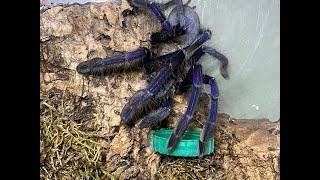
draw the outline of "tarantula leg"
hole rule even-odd
[[[157,4],[159,8],[159,9],[164,10],[166,10],[176,4],[178,3],[176,1],[178,0],[169,0],[168,2],[164,3],[157,3]],[[191,1],[192,0],[189,0],[183,5],[188,6]]]
[[[170,76],[171,76],[173,72],[183,61],[185,57],[183,51],[177,51],[179,52],[172,54],[168,60],[169,61],[168,65],[160,70],[157,75],[152,81],[149,85],[147,89],[155,95],[158,94],[165,84]]]
[[[177,2],[177,13],[180,26],[185,28],[187,19],[186,20],[186,16],[184,14],[184,6],[182,0],[176,0]]]
[[[226,79],[229,79],[229,75],[227,70],[228,66],[228,58],[221,53],[217,51],[217,50],[207,46],[203,45],[202,47],[202,51],[205,53],[206,53],[219,60],[221,63],[220,71],[222,76]]]
[[[186,30],[178,24],[171,27],[170,30],[166,31],[162,31],[154,33],[151,36],[150,41],[152,45],[165,42],[169,40],[173,39],[177,37],[185,34],[186,32]]]
[[[183,52],[181,51],[178,51],[171,53],[160,56],[154,58],[149,61],[146,62],[145,67],[147,73],[149,74],[155,71],[157,71],[163,67],[168,65],[172,67],[173,65],[172,61],[173,62],[175,62],[179,64],[184,57]]]
[[[160,99],[162,99],[166,97],[167,96],[169,95],[167,94],[173,95],[173,94],[175,90],[174,85],[175,81],[173,79],[171,80],[165,85],[164,86],[158,93],[155,97],[155,98]]]
[[[168,150],[171,150],[175,148],[179,141],[181,136],[182,136],[187,129],[188,125],[194,114],[199,97],[202,87],[202,70],[201,65],[195,65],[194,69],[193,80],[193,87],[186,112],[183,117],[178,123],[178,124],[174,130],[173,134],[170,137],[169,141],[167,145]]]
[[[169,31],[171,28],[170,22],[166,20],[166,18],[164,14],[162,13],[160,9],[155,2],[151,2],[153,3],[148,4],[148,6],[156,17],[161,23],[162,25],[162,29],[163,27],[164,31]]]
[[[184,59],[189,59],[189,56],[200,47],[205,42],[211,37],[211,32],[208,30],[201,34],[195,42],[190,45],[190,46],[178,51],[166,56],[169,63],[168,66],[163,68],[158,72],[156,77],[152,81],[147,88],[134,95],[125,106],[122,111],[120,115],[122,120],[127,123],[131,123],[138,113],[142,111],[151,101],[150,101],[160,90],[164,86],[168,79],[176,69],[180,65],[181,65]],[[191,96],[191,102],[197,101],[199,93],[197,88],[199,83],[201,84],[202,78],[201,80],[202,71],[200,65],[196,65],[197,69],[196,74],[193,79],[194,85],[194,91]],[[194,112],[192,104],[190,107],[192,111]],[[188,111],[187,114],[191,114]],[[201,75],[198,77],[199,73]]]
[[[98,75],[101,74],[108,74],[114,71],[122,68],[123,69],[128,69],[128,68],[141,65],[143,61],[145,58],[150,56],[150,52],[148,49],[144,48],[140,48],[132,52],[128,52],[123,54],[104,58],[104,59],[100,58],[96,58],[86,61],[79,63],[76,69],[78,73],[87,75],[92,74]]]
[[[175,89],[174,84],[174,80],[170,80],[164,87],[165,88],[161,89],[155,97],[159,102],[165,100],[163,107],[158,108],[160,109],[155,110],[148,115],[143,118],[137,125],[140,128],[153,127],[160,124],[165,118],[167,118],[172,110],[172,99]]]
[[[162,121],[168,117],[172,110],[172,99],[170,98],[165,102],[164,107],[161,107],[155,111],[152,112],[143,118],[137,125],[139,128],[143,128],[152,127],[159,125]]]
[[[192,79],[193,69],[191,69],[187,72],[186,76],[181,83],[179,87],[179,89],[181,92],[185,92],[189,89],[192,84]]]
[[[147,7],[149,3],[149,0],[128,0],[129,4],[131,5],[139,8],[143,7]]]
[[[195,10],[188,6],[183,6],[183,8],[182,9],[178,2],[176,9],[175,7],[169,15],[167,19],[171,24],[173,26],[182,23],[181,25],[180,25],[182,29],[186,30],[185,35],[182,36],[177,39],[174,39],[178,41],[180,45],[184,47],[189,45],[196,39],[200,32],[200,20],[198,15]]]
[[[205,30],[204,32],[197,37],[197,39],[192,42],[193,43],[189,45],[189,46],[184,49],[186,55],[186,59],[188,59],[192,57],[198,50],[202,45],[204,43],[211,38],[212,34],[210,30]],[[199,55],[197,54],[196,54],[197,56]],[[201,54],[200,52],[199,54]]]
[[[211,85],[210,86],[211,104],[210,109],[210,113],[208,121],[206,123],[203,128],[201,136],[199,142],[199,152],[200,150],[199,156],[201,157],[204,155],[205,151],[205,143],[212,134],[214,129],[214,125],[216,121],[217,117],[217,111],[219,92],[218,87],[216,82],[215,79],[207,75],[205,75],[201,78],[203,79],[203,83]]]
[[[182,82],[179,87],[179,90],[183,92],[185,92],[189,89],[192,84],[193,69],[191,68],[190,68]],[[191,57],[189,61],[190,61],[190,65],[193,66],[194,66],[197,61],[201,58],[204,53],[202,50],[202,48],[198,48],[200,49],[197,49]]]
[[[151,44],[155,44],[165,42],[167,41],[186,34],[182,40],[183,42],[183,46],[191,44],[196,38],[199,33],[200,27],[200,21],[198,16],[196,12],[191,8],[187,6],[183,5],[183,4],[182,0],[176,0],[176,6],[171,12],[168,18],[168,20],[172,26],[169,31],[162,31],[152,34],[151,39]],[[187,4],[190,2],[188,0]]]
[[[170,65],[171,66],[162,68],[157,74],[156,76],[148,86],[146,89],[138,91],[134,96],[130,98],[129,102],[124,106],[120,115],[121,119],[127,123],[127,124],[131,124],[132,121],[136,119],[138,114],[142,112],[147,106],[154,103],[153,100],[155,100],[154,96],[158,94],[163,86],[164,86],[168,79],[172,74],[175,68],[180,64],[181,64],[184,58],[184,55],[182,51],[177,52],[179,53],[175,53],[171,56],[171,60]]]
[[[198,62],[202,56],[206,53],[219,60],[222,64],[220,68],[221,75],[226,79],[230,78],[229,77],[227,69],[228,65],[228,60],[225,56],[218,52],[214,49],[210,47],[203,45],[202,44],[201,48],[197,49],[194,53],[190,59],[190,61],[191,65],[192,65]],[[192,82],[192,70],[190,69],[187,74],[179,89],[183,91],[186,91]]]
[[[153,2],[148,5],[151,10],[157,18],[162,24],[163,29],[168,32],[169,31],[171,30],[171,25],[169,21],[167,20],[166,19],[164,15],[161,11],[159,7],[159,6],[160,5]],[[180,27],[183,27],[184,30],[186,25],[187,20],[185,15],[184,14],[184,5],[182,1],[183,0],[175,0],[178,16]],[[169,2],[164,5],[170,5],[174,4]]]
[[[159,3],[157,4],[159,8],[159,9],[164,10],[166,10],[176,4],[176,0],[171,0],[165,3]]]
[[[177,61],[178,63],[178,59],[182,58],[182,57],[181,51],[184,55],[183,58],[187,59],[186,60],[186,65],[187,63],[189,67],[192,67],[201,57],[204,53],[201,47],[204,42],[211,38],[211,31],[207,30],[196,39],[190,46],[186,47],[183,49],[172,53],[157,57],[147,62],[146,66],[146,71],[149,75],[150,74],[160,67],[163,67],[163,65],[169,64],[174,60],[172,59],[177,59],[176,63]],[[193,75],[189,76],[192,77],[192,76]]]
[[[165,31],[169,31],[171,27],[170,23],[166,19],[166,18],[159,8],[159,4],[154,2],[150,2],[149,0],[128,0],[131,5],[135,7],[142,8],[140,7],[146,8],[146,7],[150,9],[157,19],[161,22],[162,26]],[[168,4],[169,5],[173,3]]]
[[[144,108],[147,104],[152,103],[149,101],[151,101],[153,94],[148,91],[144,90],[139,90],[131,97],[129,101],[123,108],[120,114],[120,116],[121,120],[125,122],[127,124],[131,125],[132,121],[141,113],[143,112]]]

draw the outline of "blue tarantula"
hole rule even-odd
[[[194,114],[202,87],[202,83],[209,85],[211,89],[210,94],[211,99],[210,104],[210,113],[209,118],[203,128],[199,144],[199,156],[202,157],[205,151],[205,142],[212,135],[217,116],[217,110],[219,94],[217,84],[214,78],[207,75],[203,75],[201,65],[197,63],[202,56],[206,53],[217,59],[221,62],[220,72],[225,79],[229,78],[227,70],[228,60],[225,56],[214,49],[202,44],[211,38],[211,30],[201,30],[199,18],[194,9],[182,3],[182,0],[172,0],[165,4],[154,3],[147,0],[130,0],[131,5],[138,8],[149,8],[155,16],[162,24],[162,30],[151,35],[151,44],[159,44],[174,39],[180,39],[179,50],[171,53],[160,56],[156,56],[152,51],[146,48],[140,48],[132,52],[128,52],[115,56],[103,58],[96,58],[80,63],[76,68],[78,73],[86,75],[107,75],[114,72],[125,71],[137,67],[143,66],[150,78],[149,85],[144,89],[137,91],[134,95],[124,107],[120,115],[122,121],[129,125],[131,125],[138,120],[137,126],[141,128],[153,127],[160,123],[168,117],[173,108],[172,98],[176,92],[184,92],[192,87],[191,94],[186,111],[171,135],[167,145],[168,150],[174,149],[187,129],[188,125]],[[168,6],[173,5],[177,6],[171,12],[167,19],[161,11]]]

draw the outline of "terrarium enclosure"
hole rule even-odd
[[[134,71],[102,77],[85,77],[76,72],[76,65],[90,58],[111,56],[134,50],[140,47],[150,48],[150,37],[152,33],[161,30],[161,24],[154,18],[152,13],[144,10],[138,10],[130,16],[124,16],[125,12],[134,10],[126,0],[82,1],[40,1],[40,78],[41,82],[40,93],[41,97],[40,108],[41,123],[40,136],[40,169],[41,179],[151,179],[279,179],[280,140],[280,67],[280,0],[246,0],[191,0],[189,6],[194,7],[200,18],[201,26],[212,30],[212,37],[206,44],[224,53],[229,59],[230,80],[226,80],[221,77],[219,70],[219,62],[206,55],[200,61],[204,69],[204,73],[215,77],[220,90],[219,113],[214,135],[215,141],[215,152],[203,158],[174,158],[153,152],[149,146],[150,129],[129,128],[121,122],[119,115],[127,100],[137,91],[146,87],[147,82],[143,71]],[[185,111],[190,93],[182,95],[175,96],[173,113],[167,120],[166,126],[174,128]],[[201,93],[199,105],[190,127],[201,128],[208,117],[208,94]]]

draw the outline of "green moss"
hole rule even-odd
[[[40,175],[41,179],[111,179],[116,179],[111,176],[105,164],[105,150],[99,142],[99,138],[94,135],[98,132],[92,131],[88,132],[80,129],[83,127],[83,123],[77,123],[72,120],[74,101],[76,97],[68,96],[68,98],[62,97],[61,99],[61,94],[52,93],[55,95],[49,94],[43,95],[40,105],[40,164]]]

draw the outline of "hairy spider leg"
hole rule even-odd
[[[192,48],[186,48],[182,51],[187,55],[193,52],[194,52],[194,53],[191,58],[191,66],[194,67],[195,63],[196,62],[197,62],[204,53],[201,48],[199,48],[195,51],[195,53],[193,48],[197,48],[197,46],[203,43],[208,39],[209,39],[211,34],[209,30],[203,34],[203,35],[199,37],[197,41],[195,41],[193,46],[190,47]],[[159,88],[158,94],[156,96],[157,99],[162,99],[171,89],[172,88],[176,88],[172,85],[174,85],[174,81],[172,80],[167,83],[166,83],[165,87],[159,86],[155,85],[157,84],[156,83],[160,81],[156,79],[156,81],[152,81],[155,83],[154,86],[155,87]],[[153,126],[161,121],[167,117],[168,116],[164,116],[157,121],[152,123],[151,121],[153,117],[158,117],[158,113],[153,112],[140,122],[138,126],[141,124],[141,127],[148,127]],[[166,64],[169,64],[170,69],[175,69],[179,65],[176,63],[180,61],[173,61],[173,58],[170,59],[168,55],[167,55],[162,56],[164,57],[163,61],[167,61]],[[163,108],[163,107],[158,110],[154,111],[157,112],[162,112]],[[189,74],[192,76],[193,71],[189,71]],[[161,85],[164,82],[160,82]],[[151,61],[154,62],[158,62],[156,61]]]
[[[228,68],[227,70],[228,66],[228,58],[221,53],[217,51],[217,50],[207,46],[203,45],[202,48],[201,48],[203,52],[208,54],[215,58],[221,62],[220,71],[221,75],[226,79],[229,79]]]
[[[177,0],[177,6],[173,9],[169,15],[168,20],[172,26],[170,30],[168,31],[162,31],[155,33],[154,32],[151,36],[151,44],[155,44],[165,42],[180,36],[185,35],[180,41],[182,41],[182,46],[184,47],[189,45],[196,39],[199,34],[200,30],[200,22],[199,17],[195,10],[187,6],[183,5],[181,0]]]
[[[203,43],[211,37],[211,32],[208,30],[198,37],[198,38],[193,44],[191,47],[186,47],[184,51],[187,53],[185,54],[191,54],[193,51],[193,53],[191,57],[192,58],[185,60],[190,62],[190,67],[196,63],[205,53],[203,52],[202,47],[203,45],[199,47],[201,48],[196,48]],[[170,60],[171,55],[169,54],[165,55],[161,56],[160,55],[161,59],[153,60],[148,62],[146,66],[146,70],[149,74],[155,70],[156,69],[160,67],[164,64],[168,64]],[[183,92],[187,90],[190,86],[192,83],[192,69],[190,69],[186,76],[183,80],[179,87],[179,91],[180,90]]]
[[[129,3],[134,6],[139,7],[145,7],[149,4],[149,0],[128,0]]]
[[[129,0],[129,1],[133,6],[140,7],[148,7],[157,19],[161,22],[163,30],[167,32],[171,30],[171,23],[167,20],[165,16],[161,10],[164,10],[176,4],[178,5],[180,9],[182,8],[183,10],[183,2],[180,0],[171,0],[165,3],[161,3],[151,2],[148,0]],[[190,0],[186,3],[188,4],[191,0]],[[184,12],[180,10],[180,12],[181,12],[183,13]],[[181,15],[183,15],[182,13]]]
[[[133,120],[137,117],[137,114],[141,113],[145,108],[148,104],[152,103],[153,97],[158,94],[161,89],[165,84],[171,76],[174,70],[181,65],[184,59],[189,59],[192,54],[206,41],[211,37],[211,31],[208,30],[201,34],[195,42],[188,47],[178,51],[171,53],[170,52],[170,56],[166,55],[166,57],[170,57],[168,59],[169,63],[167,67],[163,67],[157,74],[155,78],[150,83],[147,88],[139,91],[134,95],[124,107],[120,115],[121,119],[128,124],[131,124]]]
[[[199,156],[201,157],[204,155],[205,151],[205,143],[208,138],[212,135],[215,122],[216,123],[219,92],[217,84],[214,78],[211,77],[207,75],[203,75],[202,78],[204,84],[209,84],[211,89],[210,92],[211,100],[210,113],[209,118],[206,124],[204,125],[199,143]],[[208,51],[202,49],[208,49],[211,51],[209,52],[216,52],[211,49],[213,48],[207,47],[203,45],[202,48],[200,48],[195,52],[191,58],[191,64],[194,64],[198,62],[203,54]],[[190,69],[187,74],[186,77],[180,86],[180,89],[184,90],[184,91],[188,89],[190,84],[192,84],[192,77],[193,69]],[[225,63],[227,66],[228,62],[229,61],[225,58],[221,58],[224,59],[226,63]]]
[[[185,34],[186,32],[186,30],[178,24],[171,27],[170,30],[166,31],[162,31],[154,33],[151,36],[150,41],[152,45],[160,43],[167,42],[167,41],[175,38]]]
[[[188,125],[194,114],[199,98],[200,93],[202,88],[202,70],[201,65],[195,65],[194,68],[193,79],[193,83],[191,95],[188,104],[186,112],[182,118],[178,123],[178,124],[171,135],[167,145],[168,150],[171,150],[175,148],[175,147],[178,143],[181,137],[187,129]]]
[[[165,119],[169,116],[172,110],[172,100],[170,97],[165,103],[163,107],[161,107],[158,109],[152,112],[143,118],[137,125],[140,129],[141,128],[153,127],[158,125]]]
[[[171,28],[170,22],[166,20],[166,17],[165,16],[161,11],[155,2],[150,2],[152,3],[148,4],[148,6],[159,21],[161,22],[163,30],[165,31],[169,31]]]
[[[220,71],[221,74],[225,79],[229,79],[229,75],[227,70],[228,66],[228,58],[214,49],[210,47],[203,45],[192,55],[191,60],[191,64],[194,64],[198,62],[202,56],[206,53],[215,58],[221,62]],[[184,92],[189,88],[192,83],[192,70],[190,69],[187,74],[185,78],[181,84],[179,88],[179,89]]]
[[[157,2],[159,3],[157,3],[158,7],[162,10],[165,10],[171,7],[172,6],[177,4],[177,0],[169,0],[168,2],[162,3]],[[191,1],[192,0],[188,0],[184,5],[184,6],[188,6]],[[179,1],[178,3],[180,3]]]
[[[175,0],[177,1],[176,5],[177,3],[176,9],[177,7],[177,13],[179,21],[179,23],[181,27],[185,27],[186,25],[186,20],[187,22],[186,17],[184,14],[184,6],[182,0]]]
[[[182,82],[179,87],[179,90],[183,92],[185,92],[189,89],[192,84],[193,68],[190,68]],[[190,62],[191,66],[194,66],[198,60],[204,55],[204,51],[203,53],[202,48],[200,48],[196,50],[190,59]]]
[[[157,100],[160,102],[164,100],[164,104],[163,102],[162,105],[159,109],[154,110],[146,116],[140,120],[140,121],[137,125],[139,128],[154,127],[161,124],[162,121],[167,118],[172,110],[172,98],[174,94],[175,88],[174,83],[175,85],[175,81],[173,79],[166,83],[165,87],[161,89],[157,95],[155,96],[156,100]]]
[[[154,100],[154,96],[158,94],[163,87],[164,85],[172,74],[175,68],[179,66],[183,61],[185,57],[183,51],[179,50],[181,51],[171,53],[171,59],[169,64],[167,67],[163,67],[157,74],[156,76],[151,82],[146,89],[141,90],[136,93],[129,101],[124,107],[120,115],[121,119],[127,123],[127,124],[131,124],[132,122],[135,118],[148,104],[152,103],[152,100]]]
[[[159,3],[157,4],[159,8],[159,9],[164,10],[166,10],[176,4],[176,0],[170,0],[167,2],[163,3]]]
[[[163,29],[168,32],[169,31],[171,30],[171,23],[169,22],[161,11],[157,4],[154,2],[153,2],[148,5],[151,10],[157,18],[162,24]],[[185,15],[184,14],[184,5],[182,1],[183,0],[174,0],[176,1],[178,17],[179,21],[180,27],[184,27],[182,28],[185,29],[186,23],[187,20]],[[171,3],[167,4],[170,5],[171,5]],[[188,3],[190,2],[189,0]]]
[[[120,68],[121,69],[122,68],[126,69],[131,67],[140,65],[147,56],[150,56],[150,52],[148,49],[144,48],[140,48],[132,52],[128,52],[123,54],[104,58],[104,59],[100,58],[96,58],[86,61],[79,63],[76,69],[78,73],[83,74],[89,75],[90,74],[107,74],[112,72]]]
[[[191,55],[192,59],[199,59],[204,53],[201,48],[203,43],[210,39],[212,34],[210,30],[205,30],[202,34],[198,36],[196,40],[190,45],[186,47],[179,51],[182,51],[183,51],[186,57],[186,60],[189,61],[189,58]],[[165,55],[157,57],[150,61],[148,61],[145,67],[148,74],[152,73],[154,70],[160,67],[164,64],[168,64],[172,60],[172,56],[173,52]],[[174,53],[179,52],[177,51]]]
[[[191,58],[195,51],[196,52],[200,47],[201,49],[202,44],[207,41],[207,40],[211,38],[212,34],[210,30],[205,30],[202,34],[198,36],[198,38],[194,41],[193,42],[193,43],[186,47],[185,50],[187,52],[189,52],[188,55],[189,58]]]
[[[153,72],[158,71],[163,67],[167,65],[170,65],[170,63],[176,55],[178,51],[171,53],[156,57],[155,57],[149,61],[146,62],[145,67],[146,72],[149,74]],[[180,53],[182,53],[181,51]]]
[[[179,24],[180,24],[180,21],[185,24],[181,25],[182,29],[186,30],[185,35],[180,38],[177,39],[180,45],[184,47],[189,45],[196,39],[199,34],[201,34],[200,29],[200,20],[198,15],[195,10],[188,6],[184,6],[183,9],[177,4],[177,7],[172,10],[167,18],[168,20],[172,26]]]
[[[210,113],[208,121],[206,123],[203,128],[199,142],[199,156],[201,157],[204,155],[205,151],[205,143],[208,139],[213,134],[214,126],[216,122],[217,116],[217,112],[218,102],[219,92],[217,84],[214,78],[211,77],[207,75],[203,75],[202,77],[203,83],[211,85],[210,86],[210,94],[211,98]]]

